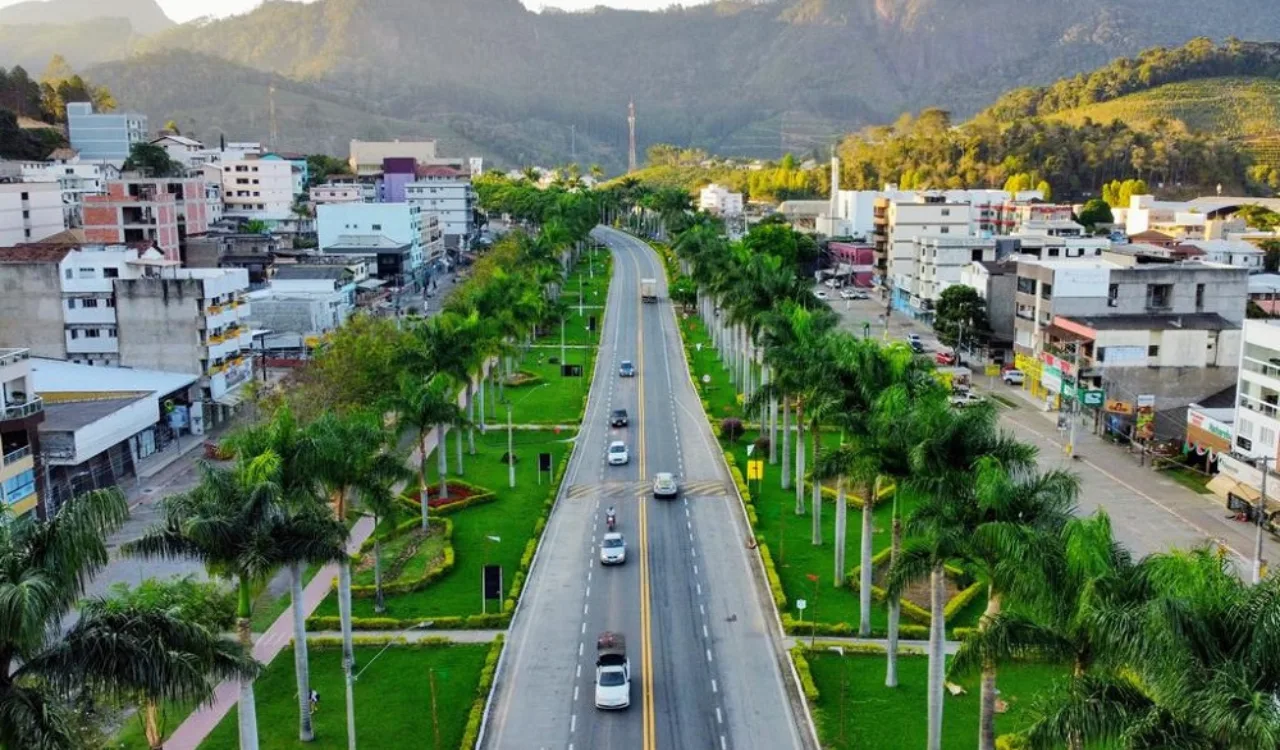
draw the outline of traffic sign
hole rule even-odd
[[[763,479],[764,467],[764,460],[752,460],[747,462],[748,473],[747,480],[759,480]]]
[[[807,605],[807,601],[804,599],[796,599],[796,608],[802,611],[806,609]]]

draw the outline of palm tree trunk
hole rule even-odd
[[[995,723],[997,666],[993,659],[987,658],[983,660],[980,687],[980,725],[979,750],[995,750],[996,730]],[[992,619],[999,615],[1001,608],[1001,596],[989,584],[987,605],[979,625],[984,631]]]
[[[811,487],[811,506],[813,510],[814,523],[818,525],[820,516],[820,509],[822,500],[821,489],[821,482],[815,473]],[[810,431],[810,436],[812,445],[813,463],[815,470],[818,465],[820,445],[819,438],[820,432],[820,428],[816,420],[812,425]]]
[[[835,514],[835,524],[834,565],[833,585],[838,589],[844,585],[846,571],[847,523],[847,500],[844,489],[844,476],[837,478],[838,484],[838,489]]]
[[[778,402],[777,398],[770,398],[769,405],[769,420],[770,450],[769,461],[772,466],[778,463]]]
[[[458,428],[456,430],[456,464],[455,471],[458,476],[464,476],[464,470],[463,462],[465,430]]]
[[[892,688],[898,686],[898,672],[897,665],[900,615],[901,609],[900,597],[890,596],[889,600],[886,686]],[[897,496],[895,491],[892,526],[890,563],[891,567],[897,561],[901,547],[902,531],[901,522],[897,510]]]
[[[385,607],[382,586],[380,558],[381,560],[381,551],[380,538],[375,531],[373,539],[374,576],[375,588],[375,603],[374,608],[376,613],[381,614],[385,612]]]
[[[420,432],[419,449],[421,456],[419,464],[419,470],[420,490],[419,495],[420,503],[422,528],[424,532],[428,529],[429,489],[427,477],[427,470],[428,454],[426,448],[426,431]]]
[[[780,458],[781,464],[781,487],[785,490],[790,489],[791,485],[791,419],[790,398],[784,395],[782,401],[783,416],[782,425],[782,453]]]
[[[482,368],[478,391],[479,403],[478,411],[479,413],[479,424],[482,435],[486,431],[485,413],[485,407],[486,393],[489,376]],[[474,444],[472,451],[474,455]]]
[[[239,750],[258,750],[259,743],[256,719],[256,706],[253,680],[241,680],[238,710]],[[253,642],[251,628],[252,594],[250,581],[242,575],[238,581],[238,597],[237,630],[238,640],[248,653],[252,653]]]
[[[350,559],[348,555],[339,565],[339,592],[338,600],[340,615],[340,625],[343,643],[343,657],[346,662],[354,664],[351,606],[351,578]]]
[[[309,667],[306,640],[305,615],[303,607],[302,563],[296,562],[291,565],[291,592],[294,633],[294,651],[295,669],[298,692],[299,718],[299,741],[309,742],[314,739],[310,706]]]
[[[943,713],[945,666],[944,660],[945,628],[944,610],[945,604],[945,567],[941,564],[936,564],[930,574],[930,601],[931,607],[928,672],[928,727],[927,750],[942,750],[941,736]]]
[[[153,699],[148,699],[143,707],[144,721],[144,734],[150,750],[163,750],[163,733],[160,727],[158,702]]]
[[[860,595],[860,610],[859,633],[860,637],[869,637],[871,628],[872,584],[872,534],[873,530],[872,517],[877,487],[873,485],[871,494],[864,496],[861,531],[859,591]]]
[[[805,473],[806,454],[804,438],[803,408],[798,403],[797,407],[796,424],[797,431],[796,444],[796,466],[795,473],[796,515],[802,515],[804,511]]]
[[[447,459],[447,438],[446,425],[441,424],[437,426],[438,434],[438,439],[436,448],[437,460],[437,466],[440,485],[438,493],[438,498],[443,502],[447,502],[448,496],[447,474],[448,470]]]
[[[476,454],[475,441],[476,407],[474,392],[474,381],[469,381],[467,387],[467,401],[468,439],[468,453],[473,456]]]

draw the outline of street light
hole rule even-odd
[[[513,453],[513,406],[524,401],[540,388],[550,385],[550,383],[544,383],[532,389],[521,398],[514,402],[508,399],[504,400],[507,412],[507,456],[509,488],[515,488],[514,456]]]
[[[353,676],[351,660],[344,656],[343,663],[345,682],[346,704],[348,736],[348,750],[357,750],[354,708],[354,694],[353,690],[354,682],[387,650],[396,638],[412,630],[433,626],[434,621],[423,621],[402,630],[394,637],[388,640],[387,644],[363,667],[359,673]]]

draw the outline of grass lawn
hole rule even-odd
[[[1211,477],[1189,468],[1178,467],[1165,470],[1161,473],[1169,479],[1199,494],[1212,494],[1206,486]]]
[[[836,653],[806,654],[820,696],[813,706],[823,748],[842,749],[874,747],[883,750],[913,750],[927,744],[927,698],[926,694],[927,658],[922,656],[903,656],[899,658],[899,688],[884,688],[885,656],[852,654],[842,658]],[[1060,668],[1042,664],[1026,663],[1001,667],[997,679],[1000,698],[1008,704],[1008,710],[996,718],[997,736],[1018,731],[1029,721],[1028,708],[1038,694],[1064,673]],[[943,748],[965,750],[976,746],[978,733],[979,699],[978,674],[957,681],[967,692],[957,697],[946,693],[943,718]],[[841,697],[842,679],[844,691],[844,733],[841,741]]]
[[[476,436],[477,454],[465,456],[465,481],[496,491],[499,500],[463,510],[451,515],[454,526],[455,567],[449,574],[422,590],[386,599],[386,616],[401,619],[437,616],[462,616],[481,613],[480,587],[482,566],[486,563],[502,565],[504,592],[517,571],[520,559],[550,489],[549,478],[543,472],[542,483],[538,484],[538,453],[549,452],[553,457],[553,466],[557,466],[570,449],[574,432],[516,431],[514,435],[517,488],[508,490],[507,465],[500,460],[506,449],[506,431],[502,430]],[[353,599],[353,614],[357,617],[375,617],[372,598]],[[330,594],[315,612],[316,616],[338,616],[336,597]],[[435,482],[435,455],[428,459],[429,481]],[[500,602],[489,603],[489,612],[501,607]],[[452,470],[454,454],[450,444],[449,457]],[[500,543],[487,540],[490,535],[500,537]]]
[[[533,423],[550,424],[577,424],[580,420],[585,397],[589,392],[596,354],[594,349],[565,349],[566,364],[582,364],[583,377],[563,377],[559,364],[551,364],[550,359],[559,359],[560,351],[554,347],[536,347],[530,349],[516,369],[537,375],[540,379],[530,384],[506,388],[507,398],[513,403],[512,414],[513,422],[517,424]],[[497,414],[497,422],[505,427],[506,415],[505,407],[500,403],[490,405],[490,414]]]
[[[594,276],[586,257],[568,277],[563,288],[563,297],[566,301],[574,304],[578,302],[580,289],[586,305],[604,305],[608,287],[611,277],[612,265],[610,256],[604,252],[599,252],[594,262]]]
[[[381,646],[356,646],[356,660],[362,672],[354,688],[356,735],[362,746],[384,750],[432,750],[459,747],[473,700],[489,644],[461,644],[418,648],[393,646],[372,662]],[[330,748],[337,750],[347,747],[341,649],[310,650],[311,685],[321,696],[320,708],[314,713],[315,741],[307,743],[298,742],[298,708],[292,649],[284,649],[264,672],[255,685],[260,743],[263,748]],[[200,746],[201,750],[234,750],[238,747],[237,712],[234,708]],[[434,671],[439,738],[437,746],[433,730],[430,673]]]
[[[444,554],[445,545],[443,532],[438,532],[433,525],[432,532],[424,541],[420,527],[402,533],[381,545],[383,585],[403,580],[410,581],[421,579],[430,567],[437,565]],[[372,545],[362,557],[360,564],[354,567],[352,573],[352,584],[359,586],[371,586],[375,585],[373,551]],[[403,557],[403,561],[397,571],[397,561]]]
[[[594,344],[598,345],[603,326],[604,310],[585,307],[581,315],[576,304],[569,306],[564,321],[564,343],[573,345]],[[542,331],[536,343],[558,345],[561,340],[561,328],[558,321],[552,323]],[[588,327],[590,317],[596,317],[596,331],[589,331]]]
[[[729,372],[722,363],[700,318],[694,313],[681,321],[681,329],[690,348],[689,365],[692,375],[700,390],[700,396],[707,404],[710,417],[714,420],[741,415],[741,409],[736,388],[731,381]],[[704,383],[704,375],[710,375],[710,383]]]

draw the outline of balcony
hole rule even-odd
[[[0,465],[6,466],[10,466],[26,458],[31,456],[31,446],[27,445],[5,454],[0,460]]]
[[[1259,374],[1274,380],[1280,380],[1280,363],[1270,362],[1265,362],[1246,356],[1242,360],[1243,369],[1248,372]]]
[[[20,420],[39,413],[43,411],[43,399],[39,395],[20,404],[12,404],[0,407],[0,421]]]
[[[1238,400],[1238,406],[1274,419],[1280,419],[1280,408],[1276,404],[1272,404],[1240,393]]]
[[[29,349],[0,349],[0,368],[26,360],[30,357]]]

